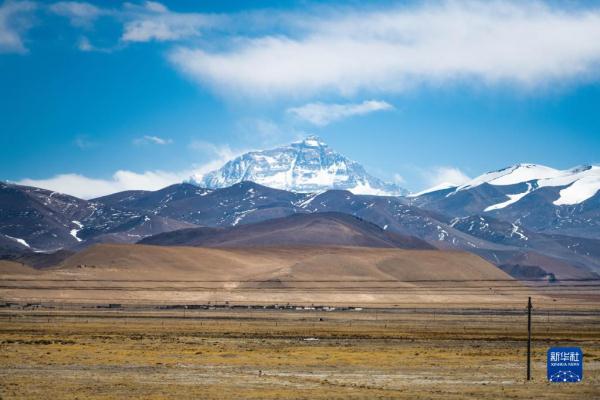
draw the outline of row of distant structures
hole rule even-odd
[[[337,307],[320,305],[302,306],[288,304],[284,305],[275,304],[269,305],[231,305],[226,302],[223,304],[180,304],[166,305],[150,306],[114,303],[91,305],[80,304],[80,308],[112,309],[135,308],[144,308],[149,307],[164,310],[203,310],[234,309],[243,310],[247,309],[260,310],[281,310],[304,311],[323,311],[327,312],[336,311],[363,311],[363,307]],[[25,303],[11,302],[0,303],[0,308],[36,309],[41,308],[53,309],[62,308],[70,308],[74,305],[61,305],[54,303],[50,303],[46,304],[38,302],[29,302]]]
[[[159,309],[201,309],[205,310],[226,309],[250,309],[273,310],[312,311],[361,311],[364,309],[360,307],[337,307],[318,305],[305,306],[289,305],[290,304],[282,305],[277,304],[267,305],[230,305],[225,302],[225,304],[203,304],[181,305],[170,305],[158,306]]]

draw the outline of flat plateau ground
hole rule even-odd
[[[597,313],[582,312],[570,314],[534,312],[533,381],[525,381],[526,313],[447,312],[418,310],[321,312],[313,311],[202,310],[174,311],[38,310],[4,310],[0,315],[0,399],[111,399],[115,398],[174,399],[366,399],[380,398],[433,399],[597,399],[600,395],[600,323]],[[585,369],[583,382],[575,384],[549,384],[545,378],[545,351],[552,345],[580,346],[584,350]]]

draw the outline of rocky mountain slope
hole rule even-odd
[[[116,207],[96,201],[87,201],[70,196],[38,188],[0,183],[0,249],[2,254],[10,254],[31,251],[53,251],[81,246],[98,241],[135,242],[146,236],[169,230],[187,228],[195,225],[184,221],[158,215],[149,210],[124,207]]]

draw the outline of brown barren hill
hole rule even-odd
[[[354,216],[348,214],[332,212],[309,214],[296,214],[282,218],[272,219],[256,223],[223,228],[194,228],[158,234],[141,240],[141,244],[173,246],[234,247],[314,246],[352,246],[388,248],[392,247],[410,249],[435,249],[431,244],[414,236],[404,235],[386,231],[377,225]]]
[[[282,280],[337,281],[346,279],[410,281],[427,280],[488,280],[511,279],[507,274],[478,256],[464,252],[429,250],[409,250],[389,248],[349,247],[272,247],[250,248],[215,248],[181,247],[115,244],[104,244],[91,247],[65,260],[60,266],[49,271],[79,276],[166,280],[175,279],[233,281],[278,279]]]
[[[471,306],[521,301],[520,284],[504,272],[478,256],[466,252],[364,247],[287,247],[227,248],[177,247],[122,244],[101,244],[93,246],[70,257],[59,266],[35,271],[35,275],[27,278],[20,274],[0,274],[0,278],[5,280],[0,297],[6,301],[53,301],[82,303],[205,304],[210,303],[227,304],[329,304],[394,306],[400,304],[414,306],[458,304]]]
[[[5,274],[10,275],[16,274],[25,275],[35,274],[37,271],[30,267],[21,263],[12,261],[4,260],[0,260],[0,276]]]

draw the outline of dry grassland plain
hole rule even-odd
[[[526,317],[524,312],[492,313],[424,310],[341,312],[245,310],[199,310],[175,311],[47,310],[3,311],[0,326],[0,395],[2,399],[100,399],[133,398],[156,399],[168,398],[187,399],[347,399],[395,398],[418,399],[597,399],[600,395],[600,328],[597,313],[583,312],[570,316],[559,313],[534,313],[533,381],[525,381]],[[552,345],[576,345],[584,349],[585,369],[583,382],[576,384],[549,384],[545,377],[545,351]]]

